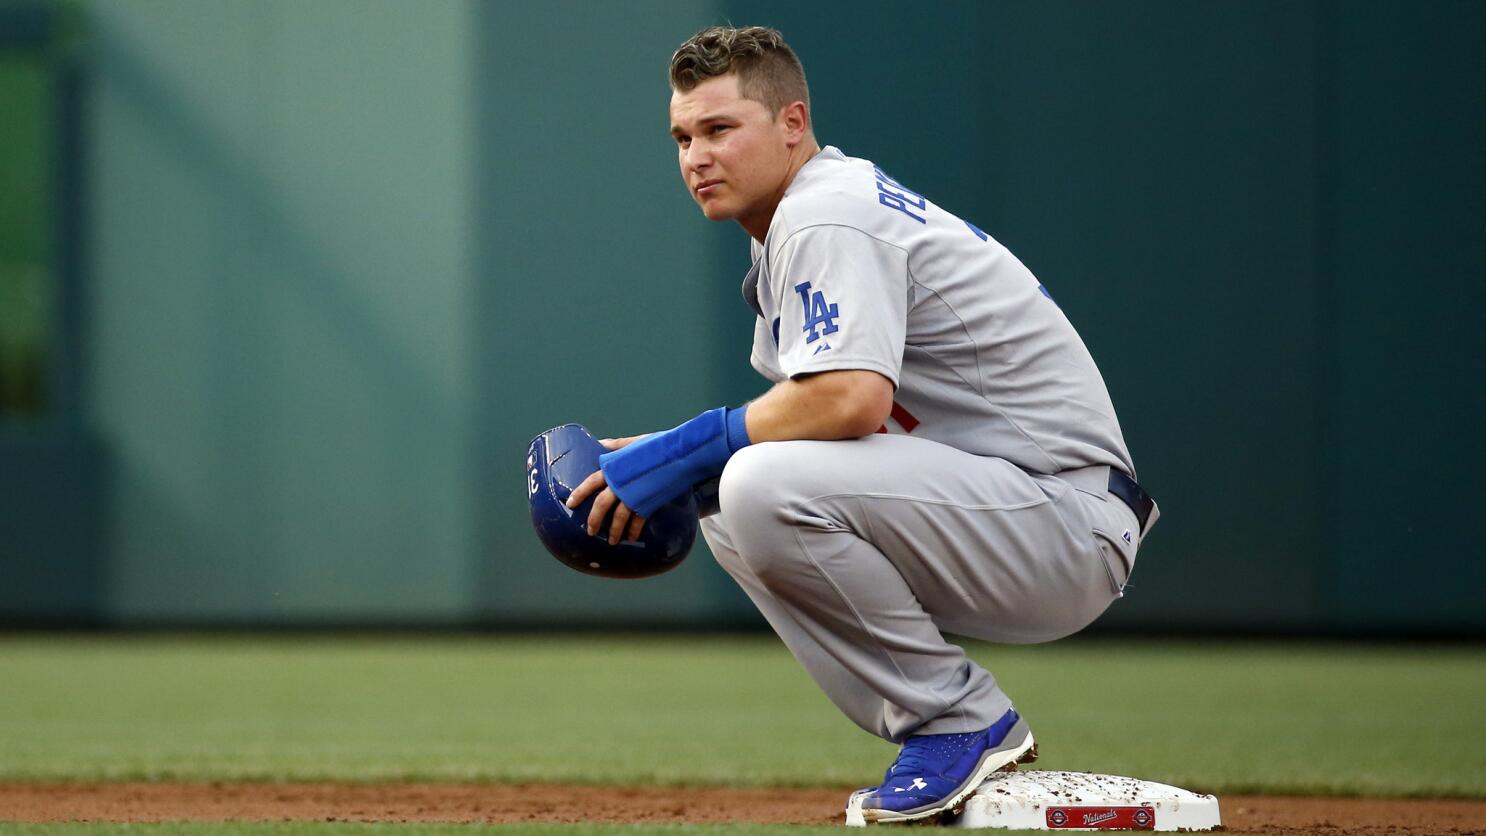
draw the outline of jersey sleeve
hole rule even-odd
[[[778,302],[778,364],[783,373],[789,377],[832,370],[858,369],[879,372],[897,386],[903,358],[909,286],[906,251],[852,227],[822,224],[798,230],[769,255],[771,291]]]
[[[777,363],[777,352],[773,342],[772,329],[767,320],[761,316],[755,318],[755,330],[750,362],[753,368],[763,377],[773,383],[781,382],[787,378]]]

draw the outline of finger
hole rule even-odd
[[[600,444],[610,451],[614,451],[624,446],[625,439],[604,438],[606,439],[600,439]]]
[[[646,519],[636,513],[630,520],[629,528],[626,539],[633,541],[639,541]]]
[[[574,509],[584,501],[592,494],[607,484],[603,473],[600,469],[589,476],[574,489],[565,504],[570,509]]]
[[[615,506],[608,541],[611,546],[617,544],[622,539],[633,512],[627,506],[621,502]]]
[[[587,533],[596,537],[610,511],[618,501],[617,497],[610,489],[606,488],[595,498],[587,523]]]

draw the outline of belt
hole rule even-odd
[[[1111,467],[1109,471],[1108,491],[1120,499],[1135,513],[1143,535],[1148,525],[1155,503],[1151,496],[1137,483],[1130,477],[1118,469]]]

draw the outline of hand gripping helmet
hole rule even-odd
[[[696,496],[691,490],[663,506],[647,519],[638,540],[609,545],[606,536],[589,536],[585,525],[597,493],[572,511],[564,505],[574,488],[599,468],[599,456],[607,451],[583,426],[568,423],[539,434],[532,442],[527,457],[527,486],[533,526],[544,547],[564,564],[586,574],[612,578],[641,578],[661,574],[680,564],[691,548],[697,535],[699,515]]]

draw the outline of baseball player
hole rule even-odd
[[[881,784],[851,794],[847,815],[880,822],[920,819],[958,808],[988,775],[1036,756],[1032,733],[992,674],[943,637],[945,632],[1005,643],[1044,642],[1080,631],[1121,595],[1142,538],[1159,514],[1138,484],[1107,389],[1087,349],[1045,288],[1009,251],[974,224],[947,211],[871,162],[816,143],[801,62],[774,29],[712,27],[688,39],[672,58],[670,118],[683,181],[709,220],[736,220],[753,240],[743,296],[756,317],[751,363],[774,386],[744,407],[712,409],[675,428],[639,437],[606,440],[600,468],[573,492],[569,508],[596,494],[587,529],[611,541],[637,537],[647,514],[700,481],[720,475],[720,512],[702,521],[712,551],[831,700],[862,729],[902,745]]]

